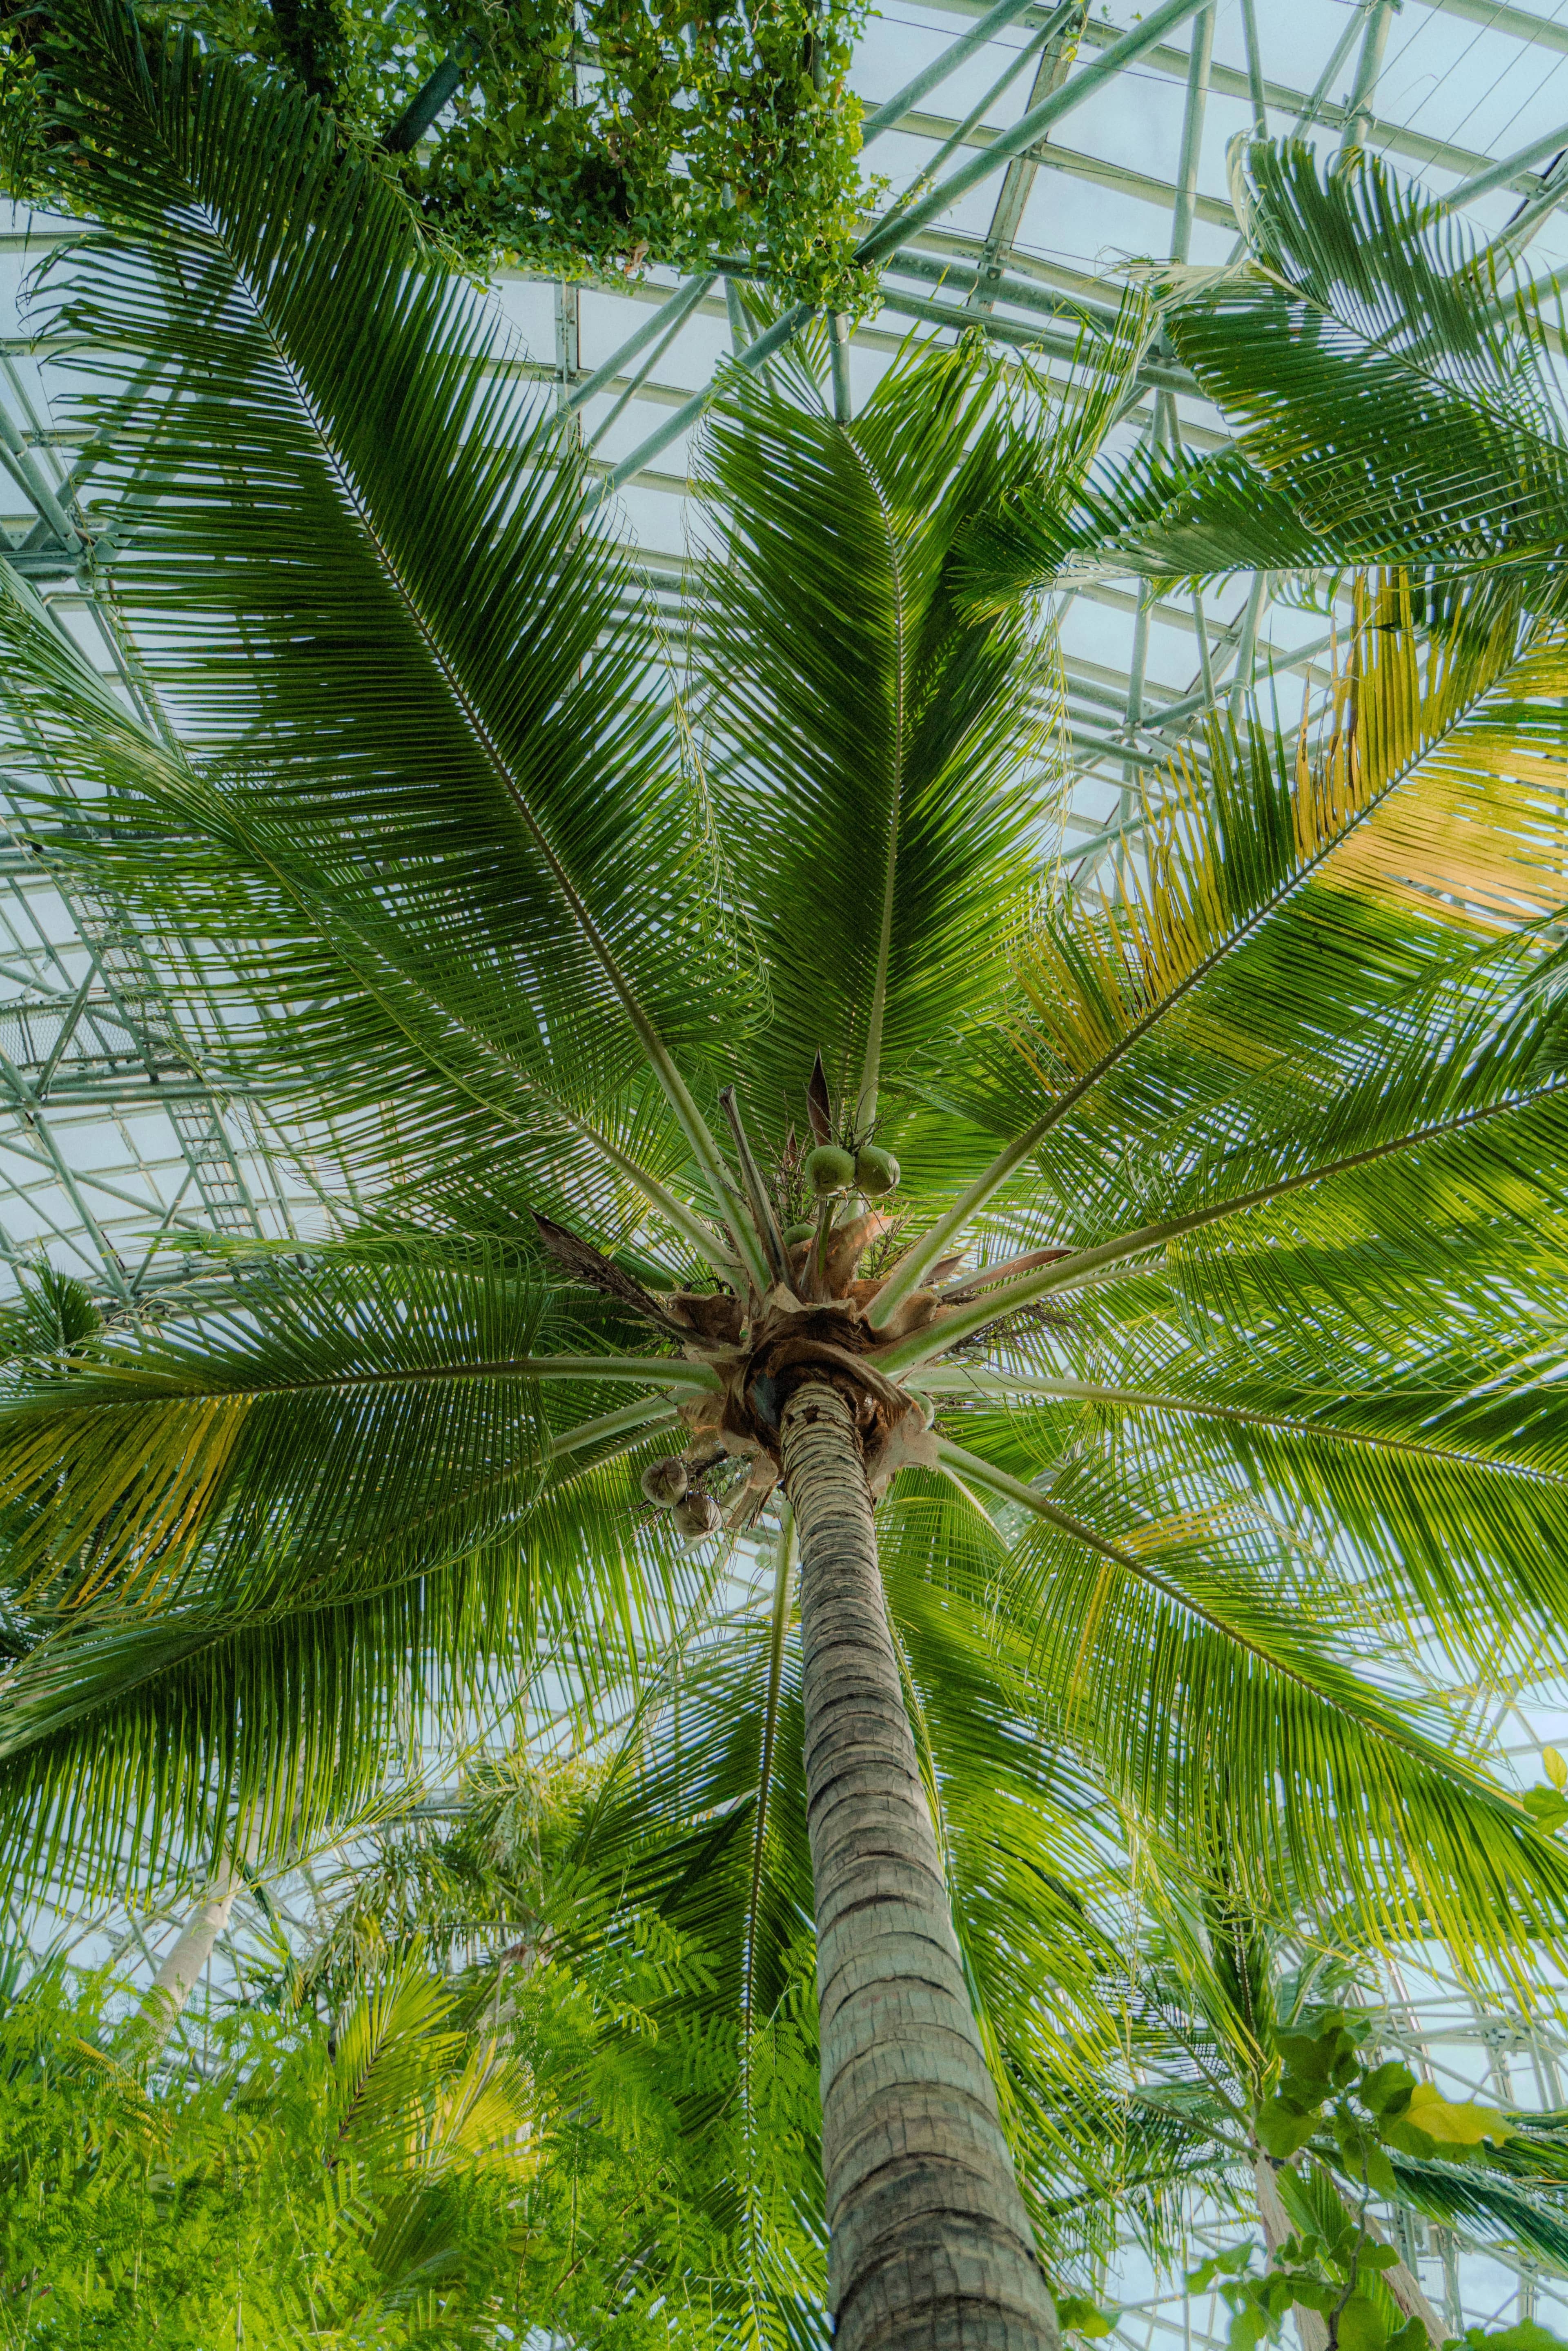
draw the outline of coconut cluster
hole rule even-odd
[[[657,1508],[671,1510],[675,1528],[688,1547],[718,1531],[723,1519],[718,1504],[712,1496],[693,1484],[688,1463],[679,1456],[666,1456],[645,1467],[640,1479],[643,1496]]]
[[[689,1544],[750,1521],[779,1481],[784,1406],[802,1379],[826,1381],[852,1401],[867,1479],[874,1499],[901,1465],[935,1460],[926,1412],[883,1372],[876,1358],[945,1311],[934,1287],[921,1287],[906,1296],[883,1327],[871,1324],[868,1311],[891,1270],[862,1280],[859,1265],[870,1247],[894,1228],[895,1217],[881,1203],[901,1185],[901,1166],[892,1152],[837,1123],[820,1053],[806,1091],[813,1145],[801,1163],[804,1196],[798,1219],[780,1231],[731,1085],[718,1097],[734,1135],[740,1177],[733,1207],[747,1202],[768,1269],[761,1285],[731,1264],[739,1280],[711,1291],[672,1290],[654,1299],[573,1238],[540,1223],[549,1247],[581,1278],[607,1290],[681,1342],[684,1354],[708,1364],[716,1375],[712,1388],[686,1397],[676,1408],[687,1434],[686,1451],[651,1462],[641,1473],[642,1492]],[[743,1488],[723,1511],[705,1483],[711,1469],[726,1462],[748,1464]],[[951,1271],[956,1259],[943,1259],[932,1271],[936,1281]]]
[[[897,1187],[901,1174],[899,1164],[891,1153],[874,1144],[864,1144],[853,1153],[843,1146],[831,1143],[819,1145],[808,1155],[804,1164],[805,1180],[818,1200],[855,1190],[868,1196],[881,1197]]]

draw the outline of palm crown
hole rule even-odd
[[[152,1326],[26,1341],[0,1422],[16,1659],[5,1679],[5,1833],[15,1866],[113,1865],[128,1835],[297,1838],[370,1782],[413,1704],[520,1682],[532,1658],[571,1646],[584,1667],[674,1624],[695,1661],[724,1578],[703,1529],[765,1524],[779,1565],[768,1635],[747,1648],[715,1802],[749,1804],[734,1949],[747,2010],[780,1991],[759,1949],[800,1906],[810,1823],[821,1981],[833,2297],[844,2342],[911,2342],[940,2293],[1013,2342],[1049,2336],[990,2085],[1040,2021],[1020,1951],[1081,1990],[1095,1930],[1071,1892],[1120,1838],[1200,1876],[1213,1853],[1260,1914],[1274,1900],[1504,1959],[1560,1922],[1568,1866],[1448,1738],[1437,1683],[1539,1659],[1565,1619],[1561,1267],[1568,1137],[1552,914],[1561,900],[1568,651],[1512,603],[1461,592],[1425,634],[1397,572],[1375,579],[1327,709],[1291,744],[1255,723],[1212,730],[1102,896],[1073,895],[1053,865],[1050,660],[1030,608],[996,593],[987,518],[1071,506],[1136,343],[1058,406],[1018,399],[968,348],[898,366],[853,424],[833,423],[801,370],[723,392],[704,453],[707,530],[679,691],[562,429],[525,407],[484,303],[424,260],[393,194],[339,156],[312,108],[177,45],[150,59],[112,6],[82,0],[59,61],[108,230],[66,262],[64,317],[141,373],[95,396],[94,423],[136,519],[115,573],[138,649],[134,699],[109,690],[16,580],[0,600],[14,752],[37,777],[37,851],[135,909],[192,993],[229,998],[235,1071],[346,1162],[363,1208],[312,1249],[260,1256]],[[936,2220],[876,2203],[902,2134],[901,2195],[947,2163]]]

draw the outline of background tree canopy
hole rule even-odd
[[[693,5],[685,0],[507,0],[504,6],[463,0],[395,0],[387,7],[363,0],[156,0],[141,13],[147,31],[189,29],[205,45],[264,69],[329,108],[346,147],[381,154],[439,241],[470,266],[507,260],[567,277],[700,266],[716,255],[743,255],[785,295],[817,301],[844,298],[863,277],[851,260],[864,209],[858,166],[861,109],[845,78],[864,0],[758,0]],[[12,194],[57,206],[73,196],[68,140],[34,47],[38,12],[6,8],[10,42],[0,73],[5,182]]]

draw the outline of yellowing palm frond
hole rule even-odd
[[[1196,995],[1268,925],[1285,922],[1306,885],[1354,893],[1364,904],[1392,896],[1434,926],[1480,923],[1492,906],[1495,929],[1560,904],[1568,746],[1548,699],[1568,680],[1568,647],[1532,639],[1514,614],[1486,610],[1478,627],[1463,610],[1436,636],[1418,627],[1407,582],[1397,573],[1364,587],[1344,662],[1314,726],[1304,721],[1291,753],[1257,728],[1239,737],[1222,719],[1210,720],[1204,739],[1206,775],[1190,757],[1177,757],[1158,794],[1145,786],[1145,820],[1136,840],[1123,849],[1103,908],[1066,904],[1040,928],[1020,956],[1019,979],[1037,1019],[1019,1029],[1019,1050],[1049,1090],[1072,1100]]]

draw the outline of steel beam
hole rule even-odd
[[[1490,193],[1516,183],[1529,167],[1548,156],[1557,155],[1568,143],[1568,122],[1531,141],[1509,157],[1472,175],[1441,199],[1437,211],[1447,213],[1460,209]]]
[[[1190,61],[1184,113],[1182,144],[1178,166],[1171,243],[1171,258],[1178,264],[1187,262],[1197,199],[1197,180],[1212,59],[1216,12],[1211,2],[1193,22],[1190,43]]]
[[[636,477],[668,445],[699,421],[714,395],[711,383],[694,394],[625,459],[608,472],[584,501],[591,508]],[[812,314],[810,305],[796,305],[733,361],[736,366],[749,370],[758,369],[790,340]]]
[[[1313,91],[1304,92],[1292,85],[1264,79],[1262,94],[1268,110],[1294,121],[1298,131],[1317,122],[1331,130],[1343,128],[1349,111],[1343,103],[1327,95],[1336,74],[1354,45],[1363,20],[1353,11],[1325,69]],[[1366,143],[1423,168],[1434,166],[1463,175],[1486,164],[1486,155],[1416,128],[1374,115],[1367,129]],[[1187,50],[1170,45],[1152,47],[1140,61],[1140,69],[1180,83],[1186,80],[1189,61]],[[1215,94],[1236,98],[1252,106],[1254,94],[1250,72],[1217,60],[1211,77]],[[1092,19],[1084,26],[1083,48],[1107,48],[1118,37],[1113,26]],[[977,14],[981,0],[942,0],[945,13],[961,16]],[[1044,22],[1045,11],[1037,9],[1034,21]],[[1027,15],[1018,21],[1026,26],[1031,21]]]
[[[888,216],[867,235],[857,249],[861,259],[873,262],[951,207],[969,188],[984,181],[999,164],[1037,146],[1047,131],[1194,14],[1210,0],[1163,0],[1149,16],[1064,84],[1024,113],[1019,122],[999,136],[986,152],[967,162],[913,206]]]
[[[1014,244],[1039,168],[1037,159],[1019,156],[1009,164],[984,243],[976,282],[966,306],[981,316],[991,309],[1004,284],[1004,258]],[[1026,110],[1035,108],[1062,86],[1074,60],[1087,12],[1087,5],[1077,8],[1047,40],[1041,51]]]
[[[989,40],[1031,9],[1033,0],[998,0],[968,30],[863,120],[862,147],[869,146],[885,131],[897,127],[904,116]],[[1072,0],[1055,10],[1055,19],[1063,21],[1079,11]],[[1047,39],[1052,28],[1047,25]]]
[[[1364,146],[1371,120],[1371,104],[1377,84],[1396,0],[1365,0],[1364,29],[1342,139],[1342,152]]]

